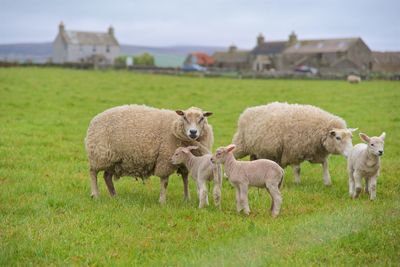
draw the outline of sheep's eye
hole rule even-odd
[[[337,140],[341,140],[341,138],[340,137],[336,137]]]
[[[204,119],[204,117],[201,117],[199,121],[199,123],[203,121]]]
[[[189,122],[187,118],[186,117],[185,115],[184,117],[183,117],[186,122]]]
[[[374,146],[374,144],[371,144],[371,146]]]

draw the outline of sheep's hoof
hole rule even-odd
[[[93,194],[92,192],[91,197],[93,199],[98,199],[99,195],[100,194]]]
[[[278,213],[273,213],[271,214],[272,218],[278,218],[276,217],[280,214]]]
[[[328,187],[332,186],[332,182],[330,181],[328,182],[324,182],[324,184],[327,188]]]
[[[166,203],[166,199],[161,198],[160,197],[159,202],[161,205],[165,205]]]
[[[244,214],[248,216],[250,214],[250,210],[246,210],[245,209]]]

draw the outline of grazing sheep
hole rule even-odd
[[[181,147],[177,148],[172,158],[172,163],[176,165],[184,164],[195,181],[196,181],[197,191],[199,199],[199,208],[203,208],[205,205],[209,205],[208,198],[207,188],[206,183],[208,181],[214,180],[214,186],[213,190],[214,202],[215,206],[220,207],[221,196],[222,176],[222,170],[220,164],[213,164],[211,161],[212,154],[208,154],[201,156],[197,157],[192,154],[191,151],[199,148],[196,146],[190,146],[188,147]]]
[[[355,83],[357,84],[361,82],[361,78],[358,76],[354,75],[350,75],[347,77],[347,81],[350,83]]]
[[[273,217],[275,217],[279,214],[282,201],[280,189],[283,180],[284,170],[276,163],[270,160],[262,159],[251,161],[237,161],[232,152],[236,146],[232,144],[226,147],[220,147],[212,157],[211,161],[214,163],[224,163],[225,171],[231,184],[236,188],[236,198],[237,210],[239,213],[242,209],[247,216],[250,212],[248,201],[248,187],[251,186],[261,188],[266,188],[270,195],[272,200],[271,211]]]
[[[346,156],[352,147],[352,132],[357,129],[346,129],[346,122],[342,119],[314,106],[274,102],[266,105],[247,108],[241,115],[238,122],[238,128],[236,133],[233,138],[233,142],[237,147],[234,153],[236,158],[242,158],[247,155],[250,155],[251,159],[262,158],[269,159],[274,161],[284,168],[288,165],[291,165],[294,171],[295,182],[300,184],[300,164],[304,161],[322,164],[324,185],[331,186],[331,180],[328,167],[328,158],[329,154],[342,154]]]
[[[349,154],[348,161],[349,189],[349,193],[352,198],[357,198],[361,192],[362,188],[362,178],[365,177],[365,192],[369,194],[371,200],[376,199],[376,185],[380,170],[380,158],[383,154],[384,150],[384,140],[386,135],[384,131],[379,137],[368,137],[366,134],[360,133],[360,138],[367,144],[356,144]]]
[[[143,179],[153,175],[160,177],[161,181],[160,203],[166,203],[166,191],[169,177],[176,169],[182,175],[184,186],[184,193],[185,199],[189,199],[188,184],[188,171],[182,166],[178,167],[171,163],[170,157],[178,147],[196,145],[202,149],[201,154],[208,153],[212,146],[213,140],[212,126],[208,124],[207,119],[212,113],[203,111],[198,108],[192,107],[185,111],[179,110],[175,111],[153,108],[142,105],[126,105],[109,109],[95,116],[90,123],[85,142],[90,168],[92,196],[96,198],[99,194],[97,182],[97,175],[99,171],[104,171],[104,179],[111,195],[115,195],[115,191],[112,178],[117,179],[122,176],[130,176]]]

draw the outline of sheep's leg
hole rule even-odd
[[[189,189],[188,186],[189,182],[188,177],[188,173],[187,171],[183,171],[182,173],[182,177],[184,188],[184,199],[185,201],[189,201],[190,199]]]
[[[111,172],[105,171],[104,174],[104,179],[107,186],[109,192],[111,196],[115,196],[116,194],[116,193],[112,179],[113,173]]]
[[[246,215],[248,215],[250,214],[250,210],[248,202],[248,185],[246,184],[241,184],[240,187],[240,201]]]
[[[207,188],[205,182],[205,181],[200,179],[198,182],[199,192],[199,208],[203,208],[204,206],[208,205],[208,199]]]
[[[165,177],[160,177],[160,185],[161,183],[160,190],[160,194],[159,201],[161,204],[165,204],[166,202],[166,194],[168,183],[169,177],[167,176]]]
[[[325,186],[331,186],[332,184],[330,175],[329,171],[328,158],[325,158],[322,164],[323,172],[323,179]]]
[[[361,192],[362,190],[362,178],[361,174],[356,171],[354,174],[355,188],[355,192],[353,194],[353,198],[357,198]]]
[[[348,170],[349,182],[349,193],[350,197],[353,197],[354,196],[355,188],[355,184],[353,172],[355,172],[351,169]]]
[[[368,194],[370,194],[369,186],[370,180],[371,178],[366,177],[365,179],[364,192]]]
[[[300,176],[301,171],[300,166],[300,164],[293,164],[292,167],[294,175],[294,180],[296,184],[300,184],[301,179]]]
[[[222,178],[222,170],[220,166],[218,164],[216,168],[213,168],[213,173],[214,181],[213,194],[214,202],[215,206],[220,207],[221,207],[221,196]]]
[[[377,177],[376,175],[374,176],[369,178],[369,188],[370,200],[375,200],[376,196],[376,189],[377,181]]]
[[[278,187],[270,185],[270,186],[267,185],[268,192],[270,193],[271,198],[272,202],[271,207],[271,213],[272,217],[275,217],[279,215],[282,201],[282,198],[281,193]]]
[[[99,195],[99,191],[98,187],[97,178],[98,171],[90,170],[91,182],[91,197],[93,198],[97,198]]]
[[[243,208],[241,203],[240,194],[241,196],[240,191],[240,187],[238,186],[236,186],[236,202],[237,212],[241,212],[241,211]]]

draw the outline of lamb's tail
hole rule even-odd
[[[281,179],[278,185],[278,188],[281,189],[284,179],[284,171],[285,170],[281,169]]]

